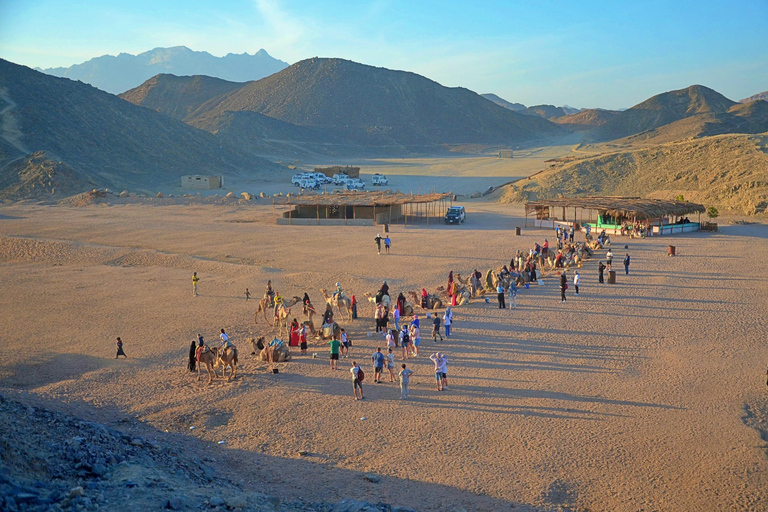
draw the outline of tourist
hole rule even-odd
[[[578,296],[579,294],[580,276],[578,271],[576,271],[573,279],[575,291],[575,296]]]
[[[574,228],[572,225],[569,229],[569,239],[570,243],[573,243],[574,241]]]
[[[440,353],[432,353],[429,358],[433,361],[435,368],[434,372],[436,381],[436,388],[439,392],[443,390],[442,381],[443,383],[441,369],[442,361]]]
[[[374,383],[380,383],[381,373],[382,375],[385,358],[381,351],[381,347],[378,347],[376,351],[372,356],[372,360],[374,369]]]
[[[393,317],[395,325],[395,329],[399,331],[400,327],[399,326],[400,312],[400,308],[396,307],[393,312]]]
[[[375,241],[377,248],[377,254],[381,255],[380,254],[381,248],[381,243],[383,239],[380,234],[377,234],[377,238],[376,236],[374,240]]]
[[[364,399],[363,392],[362,384],[359,378],[360,374],[362,371],[355,361],[353,361],[350,371],[353,377],[353,389],[355,400],[360,400]],[[360,392],[359,399],[358,396],[358,387]]]
[[[351,345],[351,341],[349,338],[347,333],[344,328],[341,328],[340,333],[341,340],[342,345],[341,350],[342,357],[349,358],[349,348]]]
[[[390,252],[391,240],[388,234],[384,239],[385,249],[386,254],[389,254]]]
[[[609,249],[606,254],[606,266],[609,271],[613,270],[612,269],[612,264],[613,254],[611,250],[612,249]]]
[[[193,272],[193,276],[192,280],[193,286],[193,296],[196,297],[198,296],[198,289],[199,277],[198,277],[196,272]]]
[[[271,280],[268,280],[265,293],[265,296],[268,300],[268,305],[270,306],[274,305],[275,292],[273,291]]]
[[[437,342],[437,337],[439,336],[442,343],[443,337],[440,332],[440,328],[441,320],[439,315],[435,314],[434,316],[433,323],[432,336],[433,342]]]
[[[340,341],[335,338],[328,342],[328,344],[330,347],[330,366],[332,370],[337,370],[338,368],[339,353],[341,345]]]
[[[419,356],[420,336],[420,329],[418,323],[411,323],[410,330],[410,338],[412,341],[413,352],[414,356]],[[418,321],[417,317],[415,320]]]
[[[510,309],[516,309],[517,286],[516,280],[513,279],[510,283],[508,290],[509,296]]]
[[[499,309],[504,309],[506,308],[505,301],[505,294],[504,285],[502,280],[499,280],[497,284],[497,289],[496,289],[498,296]]]
[[[336,289],[331,296],[335,299],[339,299],[343,297],[343,291],[342,287],[338,281],[336,284]]]
[[[408,359],[409,343],[409,336],[408,327],[405,325],[403,325],[400,335],[400,341],[402,350],[402,354],[403,360]]]
[[[409,396],[409,381],[410,375],[414,373],[412,370],[406,368],[406,364],[404,362],[401,366],[402,369],[399,373],[400,384],[401,392],[401,400],[407,400]]]
[[[441,382],[443,390],[445,390],[447,386],[447,368],[448,362],[447,357],[443,354],[437,354],[440,358],[441,362],[439,370],[441,374]]]
[[[630,257],[628,253],[627,252],[623,261],[624,266],[625,270],[625,275],[629,275]]]
[[[306,355],[307,351],[307,326],[304,324],[302,324],[299,331],[300,350],[302,355]]]
[[[229,340],[229,337],[223,328],[221,329],[220,330],[220,336],[221,342],[220,349],[222,352],[227,349],[232,345]]]
[[[547,257],[548,256],[549,248],[549,243],[547,239],[546,240],[545,238],[544,243],[542,246],[542,255],[543,257]]]
[[[411,326],[420,327],[420,321],[418,315],[414,315],[412,320],[410,324]]]
[[[117,337],[116,340],[117,351],[115,359],[119,359],[117,358],[122,355],[123,357],[127,358],[127,356],[123,349],[123,343],[120,337]]]
[[[566,300],[566,294],[565,294],[567,287],[567,280],[565,272],[563,271],[560,276],[560,286],[559,286],[561,294],[561,302],[565,302]]]
[[[248,288],[246,288],[245,293],[245,295],[246,301],[250,300],[251,295]]]
[[[395,336],[396,334],[397,336],[397,331],[391,331],[387,331],[385,338],[387,344],[387,348],[389,349],[393,349],[396,347]]]
[[[394,372],[395,356],[392,348],[389,348],[386,356],[387,362],[387,367],[390,377],[390,382],[395,382]]]
[[[599,273],[599,280],[598,282],[602,284],[604,283],[604,272],[606,268],[606,267],[601,260],[599,263],[598,269]]]
[[[386,309],[381,303],[376,306],[375,314],[376,332],[382,332],[386,331],[386,322],[385,320],[387,316]]]
[[[386,281],[384,281],[379,291],[380,298],[378,302],[376,303],[380,302],[381,298],[383,298],[383,296],[389,296],[389,287]]]
[[[443,316],[443,322],[445,326],[446,338],[451,337],[452,323],[453,319],[453,315],[450,307],[447,307]]]

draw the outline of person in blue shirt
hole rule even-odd
[[[376,352],[372,355],[372,360],[374,368],[374,383],[380,383],[381,376],[385,360],[385,356],[381,352],[381,347],[378,347]]]

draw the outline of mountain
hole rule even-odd
[[[637,105],[620,113],[613,119],[599,127],[593,133],[598,140],[609,140],[618,139],[673,123],[682,119],[700,114],[714,114],[727,112],[736,103],[716,91],[700,85],[694,85],[687,88],[663,93],[652,97]]]
[[[535,105],[527,108],[521,111],[522,114],[541,117],[545,119],[552,120],[560,118],[565,116],[574,114],[579,112],[579,109],[575,109],[571,107],[563,106],[565,107],[556,107],[552,105]]]
[[[748,103],[753,101],[760,100],[768,101],[768,91],[765,91],[743,99],[738,102],[741,103]]]
[[[497,104],[498,105],[513,111],[521,111],[526,109],[525,105],[518,103],[512,103],[492,93],[484,93],[486,94],[481,94],[481,96]]]
[[[589,131],[608,122],[616,117],[619,112],[615,111],[599,109],[586,109],[576,113],[567,115],[553,119],[553,122],[573,131]]]
[[[742,214],[763,213],[768,205],[768,135],[726,134],[635,149],[610,152],[557,163],[553,167],[504,187],[500,195],[501,202],[520,202],[540,198],[586,196],[635,196],[670,199],[681,194],[688,200],[719,208],[723,211]]]
[[[278,166],[240,149],[232,147],[208,133],[148,109],[139,107],[89,85],[67,79],[58,78],[0,59],[0,153],[0,197],[56,197],[76,189],[81,192],[97,186],[117,189],[128,188],[150,190],[159,185],[175,185],[182,175],[198,173],[249,176],[276,171]]]
[[[446,144],[513,144],[533,141],[564,134],[566,130],[545,120],[522,115],[499,106],[464,88],[448,88],[415,73],[378,68],[340,59],[313,58],[299,62],[275,74],[257,81],[244,83],[241,87],[209,99],[185,118],[185,122],[212,132],[222,132],[224,119],[234,113],[256,113],[280,121],[312,130],[317,134],[369,149],[400,147],[439,148]],[[122,96],[127,99],[145,97],[136,104],[152,106],[150,98],[173,96],[178,81],[160,78],[153,87],[163,91],[137,93],[131,90]],[[255,119],[260,130],[262,118],[250,116],[239,118],[242,130],[248,130],[248,119]],[[185,99],[178,98],[168,110],[189,108]]]
[[[106,55],[66,68],[61,67],[39,70],[51,75],[83,81],[103,90],[116,94],[138,86],[150,78],[161,73],[168,73],[178,75],[205,75],[238,82],[256,80],[270,75],[285,68],[288,64],[272,57],[263,48],[254,54],[229,54],[220,58],[205,52],[194,51],[182,46],[167,48],[158,48],[136,55],[121,53],[116,56]]]

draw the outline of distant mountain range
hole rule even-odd
[[[168,73],[178,75],[205,75],[238,82],[261,79],[287,67],[287,63],[272,57],[262,49],[252,55],[231,53],[219,58],[205,52],[194,51],[182,46],[167,48],[158,48],[136,55],[121,53],[116,56],[106,55],[91,59],[86,62],[68,67],[50,68],[37,70],[51,75],[83,81],[105,91],[117,94],[138,86],[150,78],[161,73]]]
[[[313,137],[312,143],[325,144],[336,142],[368,148],[404,147],[426,150],[439,148],[446,144],[520,144],[565,134],[566,130],[546,120],[521,114],[499,106],[464,88],[448,88],[417,74],[369,66],[341,59],[314,58],[301,61],[264,79],[237,85],[201,77],[175,77],[161,75],[120,96],[126,100],[161,112],[231,140],[236,135],[240,144],[245,139],[256,139],[258,133],[271,130],[290,132],[290,125],[300,127],[304,135]]]
[[[155,186],[176,185],[182,175],[200,173],[247,177],[265,176],[282,168],[241,148],[232,146],[208,133],[156,112],[139,107],[89,85],[48,75],[0,59],[0,166],[0,198],[55,198],[100,187],[152,190]]]

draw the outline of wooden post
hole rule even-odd
[[[318,226],[320,224],[319,209],[319,204],[316,205],[317,211],[317,222]]]
[[[288,205],[289,221],[289,225],[293,224],[292,223],[292,211],[291,206],[289,201]]]

